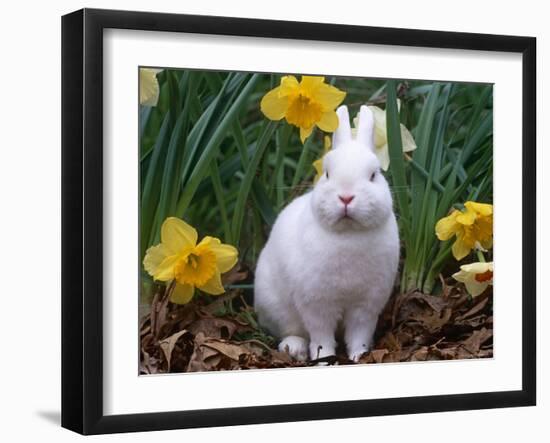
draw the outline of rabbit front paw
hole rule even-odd
[[[368,346],[363,344],[361,346],[353,348],[348,348],[348,355],[349,359],[356,363],[360,360],[361,356],[369,351],[369,347]]]
[[[336,355],[335,347],[334,344],[326,342],[324,343],[316,342],[312,341],[310,344],[310,356],[311,360],[321,359],[322,358]]]
[[[308,350],[308,345],[307,340],[303,338],[298,336],[286,336],[280,343],[278,348],[280,352],[286,352],[293,358],[299,361],[303,361],[307,360]]]

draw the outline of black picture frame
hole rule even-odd
[[[536,120],[536,38],[525,37],[309,23],[141,12],[83,9],[64,16],[62,20],[62,426],[83,434],[93,434],[295,421],[525,406],[536,405]],[[522,54],[523,75],[522,166],[523,221],[522,342],[522,390],[510,391],[300,404],[292,404],[105,416],[103,410],[103,317],[103,226],[103,111],[103,31],[108,28],[293,39],[434,48],[445,48],[516,53]]]

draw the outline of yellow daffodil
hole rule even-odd
[[[267,93],[261,100],[261,110],[268,119],[276,121],[285,118],[288,123],[300,128],[300,137],[303,144],[316,126],[326,132],[334,132],[338,126],[338,119],[335,110],[344,100],[346,93],[324,82],[324,77],[318,76],[303,76],[300,83],[293,75],[282,77],[280,85]]]
[[[470,264],[462,265],[459,272],[452,275],[454,279],[465,284],[466,289],[473,298],[483,293],[488,286],[493,284],[493,262],[476,262]]]
[[[219,239],[207,236],[197,245],[198,236],[197,231],[185,222],[175,217],[168,217],[161,227],[161,244],[148,248],[143,263],[145,270],[156,280],[166,282],[175,281],[175,286],[171,296],[171,301],[180,304],[188,303],[193,297],[195,288],[213,295],[218,295],[225,292],[221,281],[221,274],[229,271],[237,263],[238,252],[233,246],[221,243]]]
[[[323,171],[323,159],[326,154],[331,148],[331,140],[329,136],[325,136],[324,139],[324,147],[322,156],[318,159],[313,162],[313,166],[316,172],[316,174],[314,178],[314,183],[316,183],[322,175]]]
[[[153,107],[157,105],[160,92],[159,84],[156,75],[163,70],[162,69],[140,68],[139,73],[139,84],[140,104],[144,106],[153,106]]]
[[[456,259],[460,260],[470,253],[472,249],[491,248],[492,241],[493,205],[469,201],[465,202],[465,211],[454,210],[449,216],[443,218],[437,222],[435,229],[437,237],[441,240],[448,240],[456,235],[456,239],[452,247],[453,254]]]
[[[386,111],[376,106],[367,106],[372,111],[374,118],[374,136],[375,152],[380,162],[381,167],[384,171],[388,170],[390,162],[387,136],[386,115]],[[402,123],[400,126],[403,152],[409,152],[415,150],[417,146],[411,133]],[[355,136],[358,124],[358,116],[354,120],[354,124],[355,128],[351,130],[354,136]]]

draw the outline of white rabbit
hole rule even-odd
[[[396,276],[399,258],[399,238],[390,189],[380,170],[379,162],[374,152],[373,130],[374,126],[372,111],[361,105],[357,137],[352,136],[347,106],[342,106],[337,109],[339,125],[333,136],[333,149],[326,154],[323,161],[323,174],[312,190],[291,202],[279,215],[257,263],[255,282],[255,306],[261,324],[281,339],[279,349],[300,360],[321,358],[335,354],[337,329],[342,328],[349,358],[356,361],[369,350],[379,315],[391,294]]]

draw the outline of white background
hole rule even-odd
[[[538,140],[539,154],[543,151],[542,122],[550,120],[550,112],[543,113],[542,104],[550,98],[541,81],[550,71],[546,57],[550,46],[550,35],[544,3],[526,0],[520,3],[495,2],[491,4],[466,0],[444,6],[438,1],[398,1],[372,4],[341,0],[333,3],[284,1],[271,2],[223,1],[204,1],[187,4],[158,0],[154,3],[138,0],[105,2],[89,0],[85,3],[75,1],[29,2],[7,3],[3,8],[1,75],[1,146],[0,175],[2,246],[0,257],[2,284],[2,362],[0,374],[1,435],[5,441],[71,441],[83,438],[58,427],[60,403],[60,47],[60,15],[84,6],[311,21],[493,33],[531,35],[538,36]],[[541,322],[549,301],[539,296],[539,407],[504,410],[430,414],[405,416],[164,432],[98,437],[93,440],[162,441],[198,440],[203,441],[296,441],[307,438],[325,442],[352,437],[392,441],[404,438],[411,442],[508,440],[536,437],[534,441],[541,441],[549,434],[547,417],[550,412],[550,384],[543,378],[549,367],[547,344],[550,339],[550,328]],[[548,266],[548,258],[540,252],[548,243],[548,235],[539,229],[539,274]],[[539,193],[548,195],[548,179],[542,179],[541,169],[549,156],[539,156]],[[539,196],[539,227],[549,223],[548,202],[544,207]],[[539,295],[549,292],[549,285],[539,277]],[[509,211],[518,210],[510,201]]]

